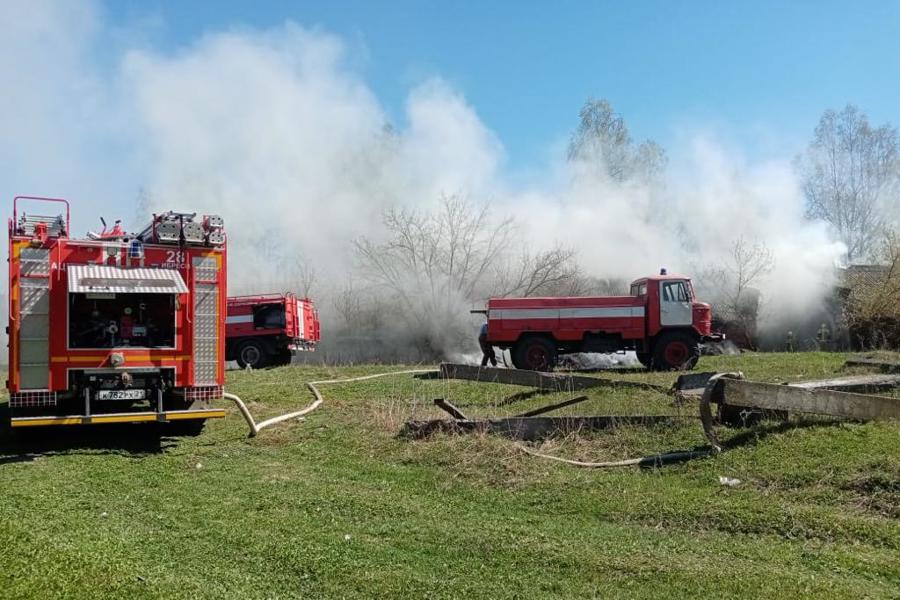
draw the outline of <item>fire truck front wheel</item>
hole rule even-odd
[[[249,366],[254,369],[265,367],[268,363],[269,357],[265,347],[259,342],[255,340],[247,340],[240,345],[237,354],[237,362],[240,368],[245,368]]]
[[[539,371],[552,371],[557,361],[557,350],[554,343],[545,337],[535,336],[521,339],[513,346],[512,358],[515,367],[519,369]]]
[[[700,355],[699,343],[695,337],[683,332],[674,331],[662,335],[655,344],[652,359],[652,367],[656,370],[691,370],[696,364]]]

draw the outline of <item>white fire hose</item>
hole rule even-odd
[[[250,427],[249,437],[254,437],[264,428],[289,420],[299,418],[318,408],[325,401],[317,386],[330,384],[349,383],[396,375],[436,373],[438,369],[417,369],[413,370],[394,371],[358,377],[307,382],[307,387],[315,397],[314,401],[303,409],[278,416],[256,423],[245,404],[238,395],[225,392],[223,397],[235,403]],[[541,453],[519,443],[514,444],[516,448],[531,456],[580,467],[591,468],[613,468],[631,466],[650,466],[664,464],[670,462],[708,456],[721,451],[721,447],[712,436],[712,448],[705,450],[672,452],[615,461],[599,462],[584,462]],[[710,395],[717,379],[724,377],[742,378],[742,373],[722,373],[713,377],[707,385],[701,403],[701,419],[708,437],[711,427],[711,418],[709,414],[709,403]]]
[[[435,373],[439,371],[435,369],[419,369],[413,370],[394,371],[351,378],[307,382],[307,387],[316,398],[311,404],[300,410],[267,419],[259,423],[255,421],[244,402],[237,395],[225,392],[223,397],[234,402],[247,422],[250,429],[249,437],[254,437],[264,428],[289,420],[300,418],[316,409],[324,402],[324,398],[316,386],[321,385],[355,382],[396,375]]]

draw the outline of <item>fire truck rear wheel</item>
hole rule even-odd
[[[652,367],[657,370],[691,370],[696,364],[700,355],[699,343],[696,338],[687,333],[675,331],[664,334],[658,339],[655,345],[652,358],[653,362]]]
[[[519,369],[539,371],[552,371],[556,364],[557,360],[557,350],[552,341],[544,337],[530,337],[518,341],[514,347],[512,355],[514,366]]]
[[[256,369],[264,367],[268,364],[268,355],[263,345],[254,340],[249,340],[242,343],[238,349],[237,358],[238,367],[245,368],[249,365],[251,368]]]

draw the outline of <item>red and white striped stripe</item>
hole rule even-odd
[[[603,318],[621,318],[644,317],[645,311],[643,306],[627,306],[623,307],[564,308],[512,308],[490,309],[488,313],[488,319],[518,320],[539,319],[580,319]]]

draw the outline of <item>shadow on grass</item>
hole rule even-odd
[[[414,374],[412,378],[419,380],[434,380],[441,379],[442,377],[441,373],[436,371],[437,372],[422,373]]]
[[[729,438],[722,443],[723,450],[727,450],[750,446],[755,446],[759,442],[771,435],[784,433],[792,430],[819,427],[835,427],[847,422],[835,419],[808,417],[803,417],[798,419],[775,422],[764,422],[753,426]]]
[[[555,390],[549,390],[535,389],[533,390],[525,391],[514,394],[503,399],[498,402],[488,405],[494,407],[501,407],[505,406],[533,398],[534,396],[557,393]]]
[[[733,450],[745,447],[753,447],[771,435],[781,434],[791,430],[820,427],[832,427],[840,425],[843,421],[835,420],[818,420],[812,417],[793,421],[767,422],[756,425],[731,437],[722,444],[723,451]],[[689,450],[678,450],[645,457],[639,465],[641,469],[656,468],[661,466],[686,463],[697,459],[713,457],[712,448],[708,445],[698,445]]]
[[[0,405],[0,465],[21,462],[31,462],[43,456],[74,454],[113,454],[132,457],[138,457],[157,454],[177,445],[178,440],[165,425],[154,423],[131,423],[94,425],[54,426],[14,429],[9,426],[9,405],[4,403]]]
[[[527,400],[540,395],[547,395],[559,393],[559,390],[547,389],[534,389],[513,394],[496,402],[482,403],[475,402],[463,403],[455,402],[455,406],[462,408],[467,408],[474,407],[487,409],[488,408],[499,408]]]
[[[733,450],[744,447],[754,447],[771,435],[781,434],[793,430],[809,428],[832,427],[841,425],[843,421],[831,419],[817,419],[813,417],[808,417],[791,421],[777,422],[763,422],[729,437],[722,445],[724,451]],[[676,449],[645,455],[635,459],[631,464],[642,469],[651,469],[678,464],[682,464],[715,456],[710,445],[702,444],[686,449]],[[483,427],[463,428],[455,425],[452,420],[435,420],[421,423],[423,431],[432,426],[433,431],[427,432],[423,437],[430,437],[432,433],[440,433],[452,435],[476,435],[489,432]],[[555,431],[549,430],[540,436],[526,441],[537,441],[564,435],[572,435],[576,432],[560,430]],[[513,429],[506,431],[500,428],[489,433],[516,440],[520,438]],[[399,435],[404,436],[410,433],[401,431]]]

